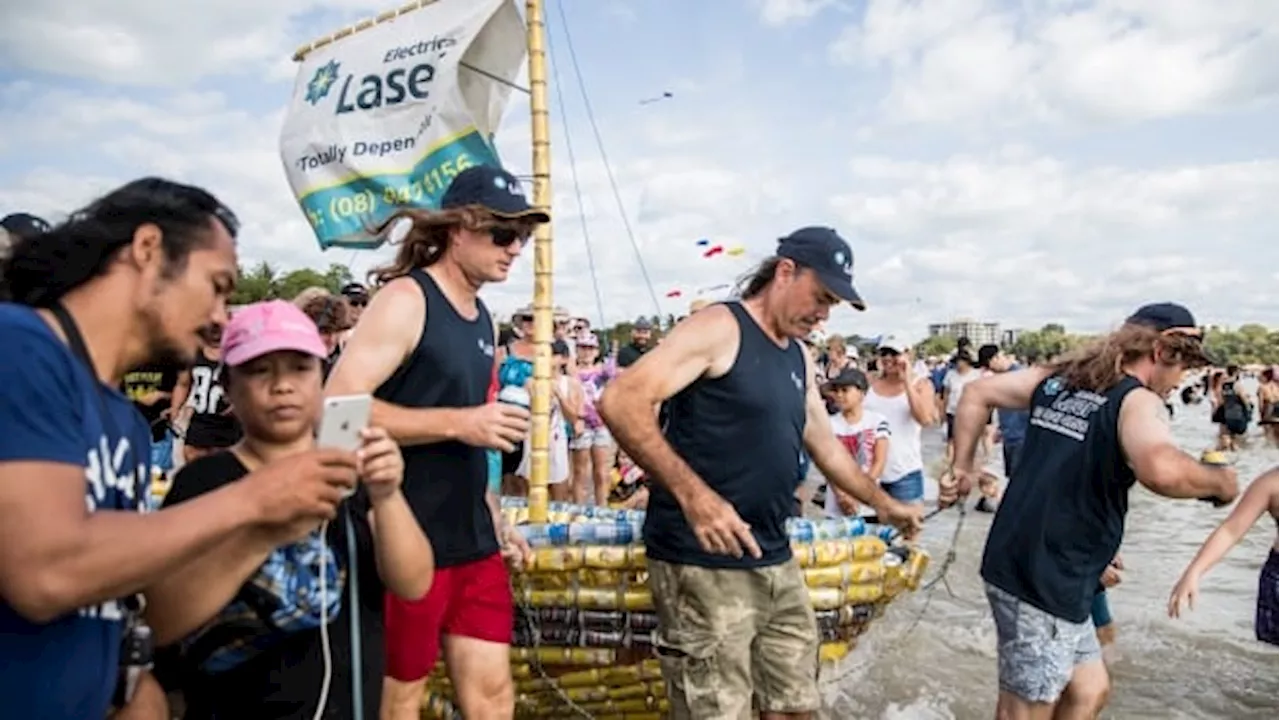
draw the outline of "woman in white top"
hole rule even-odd
[[[556,341],[552,343],[553,351],[552,401],[549,424],[550,440],[549,444],[550,470],[548,493],[551,500],[566,502],[572,500],[572,485],[568,482],[571,472],[569,449],[570,432],[581,431],[583,391],[576,378],[568,374],[569,348],[564,342]],[[531,470],[530,449],[532,443],[525,441],[522,458],[515,474],[527,481]]]
[[[965,386],[983,376],[983,372],[976,368],[973,358],[967,351],[959,351],[954,358],[954,366],[944,375],[942,394],[945,409],[946,427],[946,456],[949,461],[952,457],[954,452],[953,441],[953,430],[955,413]]]
[[[887,420],[892,437],[881,483],[886,492],[899,501],[922,503],[924,495],[923,461],[921,447],[921,427],[937,423],[937,407],[934,389],[928,377],[917,375],[909,346],[893,336],[886,336],[877,347],[878,373],[871,383],[863,403],[863,410],[880,414]]]

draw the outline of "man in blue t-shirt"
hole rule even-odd
[[[144,179],[125,185],[70,216],[62,225],[18,241],[5,268],[5,281],[15,303],[0,303],[0,568],[0,701],[4,717],[77,720],[104,718],[113,705],[162,716],[165,700],[142,662],[122,669],[121,645],[146,635],[135,602],[150,584],[182,567],[209,567],[201,579],[216,583],[228,537],[261,526],[310,516],[326,517],[342,495],[336,486],[281,467],[181,508],[145,515],[151,438],[148,425],[119,388],[125,373],[150,362],[191,362],[203,327],[226,320],[226,301],[236,281],[235,217],[206,191],[157,179]],[[199,588],[180,603],[155,603],[147,612],[199,614]]]

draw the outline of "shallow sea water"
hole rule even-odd
[[[1192,614],[1176,621],[1166,616],[1167,599],[1176,580],[1204,540],[1229,512],[1192,501],[1175,501],[1157,497],[1138,486],[1133,491],[1122,551],[1127,568],[1121,584],[1109,592],[1119,638],[1110,653],[1113,690],[1104,718],[1231,718],[1276,718],[1280,667],[1276,648],[1254,641],[1253,622],[1259,569],[1278,533],[1270,520],[1259,521],[1245,539],[1202,580],[1200,600]],[[888,720],[944,720],[994,717],[996,690],[995,633],[977,570],[991,516],[969,511],[957,544],[957,560],[928,597],[921,592],[898,599],[861,639],[859,647],[837,666],[823,670],[826,718],[882,718]],[[1212,446],[1215,434],[1206,404],[1178,408],[1173,429],[1181,445],[1194,454]],[[1277,462],[1277,451],[1267,446],[1255,425],[1235,461],[1242,487]],[[925,578],[933,578],[950,544],[958,515],[948,510],[927,523],[921,542],[934,556]],[[926,462],[936,462],[942,453],[942,436],[939,430],[925,430]],[[936,497],[936,484],[930,482],[929,497]]]

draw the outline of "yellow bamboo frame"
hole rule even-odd
[[[292,58],[296,62],[300,62],[310,53],[347,37],[368,29],[380,24],[392,21],[399,17],[435,3],[439,0],[415,0],[395,9],[384,12],[372,18],[367,18],[303,45],[296,49]]]
[[[553,301],[553,279],[552,224],[538,225],[534,235],[534,336],[535,356],[531,410],[533,418],[530,440],[530,471],[528,497],[529,521],[535,523],[546,523],[549,501],[548,497],[551,381],[551,352]],[[542,0],[526,0],[526,14],[532,143],[533,205],[550,214],[552,197],[550,170],[550,135],[548,117],[545,30]]]

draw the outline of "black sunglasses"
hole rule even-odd
[[[495,227],[488,230],[494,245],[501,248],[506,248],[518,242],[523,245],[528,240],[528,235],[522,231],[510,228],[502,227]]]

